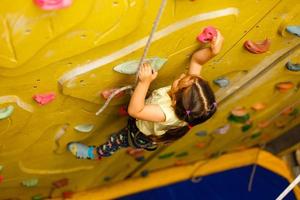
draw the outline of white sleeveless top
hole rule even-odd
[[[174,108],[172,107],[172,103],[171,98],[168,94],[171,88],[171,86],[167,86],[153,91],[150,97],[145,100],[145,104],[154,104],[159,105],[165,116],[165,121],[163,122],[152,122],[141,120],[136,120],[136,125],[140,131],[146,135],[151,135],[160,136],[170,129],[178,128],[179,127],[186,126],[187,124],[186,122],[181,120],[176,116]]]

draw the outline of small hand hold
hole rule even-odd
[[[74,129],[80,132],[87,133],[93,130],[94,126],[95,125],[89,124],[81,124],[76,126],[75,125]]]
[[[72,4],[72,0],[33,0],[34,3],[43,10],[57,10],[70,6]]]
[[[259,102],[256,103],[251,106],[251,107],[253,110],[258,111],[262,110],[266,108],[266,104]]]
[[[55,99],[55,93],[53,92],[48,92],[50,93],[38,94],[34,95],[33,98],[38,104],[43,105],[50,103],[51,101]]]
[[[34,178],[35,179],[31,179],[25,180],[21,182],[23,186],[28,187],[33,187],[37,186],[38,182],[39,182],[38,179]]]
[[[258,42],[256,43],[250,40],[245,41],[244,46],[249,52],[257,54],[263,53],[269,50],[271,43],[272,42],[268,39],[265,40],[261,42]]]
[[[67,178],[63,178],[63,179],[58,180],[52,183],[52,185],[56,188],[60,188],[65,186],[68,185],[69,181]]]
[[[214,80],[213,79],[213,83],[214,83],[220,87],[222,88],[227,87],[230,83],[230,82],[227,78],[223,77],[220,77],[218,78]]]
[[[276,84],[276,89],[280,92],[286,92],[293,88],[294,88],[294,83],[290,82],[281,82]]]
[[[286,63],[286,68],[291,71],[300,71],[300,64],[298,63],[296,63],[294,64],[289,61]]]
[[[300,37],[300,26],[288,26],[287,28],[286,26],[286,31],[288,31],[288,32]]]
[[[201,34],[197,36],[197,40],[203,43],[207,43],[212,41],[213,38],[217,36],[217,31],[214,27],[210,26],[208,26],[205,28],[204,29]]]
[[[7,118],[8,117],[13,113],[14,107],[15,106],[10,105],[4,108],[0,109],[0,120],[3,119]]]

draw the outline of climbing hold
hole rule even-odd
[[[32,179],[30,179],[22,181],[21,184],[26,187],[35,187],[38,183],[38,179],[34,178]]]
[[[43,10],[57,10],[70,6],[72,4],[72,0],[33,0],[33,1],[37,6]]]
[[[278,91],[283,93],[288,91],[294,87],[294,83],[290,82],[281,82],[276,84],[276,88]]]
[[[114,88],[112,89],[108,89],[101,92],[101,94],[104,99],[108,99],[110,95],[114,92],[120,88]],[[119,98],[124,96],[125,92],[123,91],[121,91],[121,92],[117,94],[114,98]]]
[[[229,121],[237,123],[245,123],[248,119],[249,121],[250,116],[247,112],[247,110],[243,107],[237,107],[231,111],[231,113],[228,118]]]
[[[215,133],[220,134],[222,135],[227,133],[230,128],[230,124],[227,124],[225,125],[221,127],[220,127],[214,131]]]
[[[127,111],[127,106],[120,106],[118,112],[120,116],[128,116],[129,115]]]
[[[182,160],[176,160],[174,164],[174,166],[180,166],[185,165],[188,163],[186,161]]]
[[[183,157],[188,155],[188,152],[182,152],[174,156],[178,158],[179,157]]]
[[[212,41],[213,38],[217,36],[217,31],[214,27],[210,26],[208,26],[197,36],[197,40],[203,43],[207,43]]]
[[[44,197],[40,194],[39,194],[32,196],[32,198],[30,199],[35,200],[42,200],[46,198]]]
[[[262,121],[258,123],[258,127],[261,128],[265,128],[269,126],[270,125],[270,121]]]
[[[251,120],[248,120],[241,128],[242,132],[245,132],[252,128],[253,124]]]
[[[109,176],[106,176],[102,179],[106,182],[107,182],[111,180],[113,178]]]
[[[56,188],[60,188],[65,186],[68,185],[68,179],[66,178],[62,179],[61,179],[54,182],[51,184]]]
[[[72,198],[72,197],[74,193],[75,192],[70,191],[66,191],[62,193],[62,195],[64,199],[68,198]]]
[[[197,148],[202,149],[207,146],[207,143],[203,142],[198,142],[196,145]]]
[[[293,110],[294,111],[289,114],[290,116],[294,116],[295,117],[299,115],[299,110],[300,109],[296,108]]]
[[[288,32],[298,36],[300,37],[300,26],[287,26],[286,28],[286,32],[287,30]]]
[[[294,110],[295,109],[291,106],[290,106],[286,108],[281,112],[281,115],[290,115]]]
[[[50,103],[51,101],[55,99],[55,93],[53,92],[48,92],[50,93],[38,94],[34,95],[33,98],[38,104],[43,105]]]
[[[149,171],[148,170],[144,170],[139,174],[143,177],[147,177],[149,175]]]
[[[0,183],[3,181],[4,177],[0,175]]]
[[[157,157],[160,159],[164,159],[172,157],[175,153],[176,152],[169,152],[171,153],[162,154],[159,156]]]
[[[80,132],[87,133],[91,131],[92,131],[92,130],[94,127],[94,125],[90,124],[81,124],[76,126],[75,125],[74,129]]]
[[[131,75],[136,74],[137,70],[138,70],[139,60],[131,60],[133,61],[129,61],[116,66],[114,68],[115,71],[120,73],[127,74]],[[149,62],[152,68],[153,69],[157,71],[164,65],[167,60],[168,59],[163,58],[155,57],[153,58],[145,59],[145,62]]]
[[[287,69],[291,71],[300,71],[300,64],[298,63],[294,64],[289,61],[288,61],[285,66],[286,66]]]
[[[257,138],[261,136],[261,132],[255,132],[255,133],[251,135],[251,139],[253,139]]]
[[[10,105],[4,108],[0,109],[0,120],[3,119],[4,119],[10,116],[14,110],[14,106]]]
[[[244,46],[249,52],[257,54],[263,53],[269,50],[269,48],[271,43],[272,42],[268,39],[265,40],[261,42],[258,42],[256,43],[250,40],[245,41]]]
[[[145,161],[145,157],[143,156],[139,156],[141,157],[136,157],[135,160],[139,162],[141,162]]]
[[[281,120],[277,120],[275,123],[275,126],[278,128],[284,128],[286,126],[286,122],[285,122]]]
[[[207,132],[205,131],[199,131],[195,133],[197,134],[196,135],[200,137],[207,136]]]
[[[262,110],[266,108],[266,104],[259,102],[256,103],[251,106],[251,107],[253,110],[258,111]]]
[[[227,87],[230,83],[230,81],[225,77],[220,77],[218,78],[214,80],[213,79],[213,83],[217,85],[222,88]]]

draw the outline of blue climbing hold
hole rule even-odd
[[[289,33],[291,33],[300,37],[300,26],[287,26],[286,29]]]
[[[300,64],[296,63],[297,64],[294,64],[289,61],[286,63],[286,68],[291,71],[300,71]]]
[[[230,83],[230,82],[227,78],[223,77],[220,77],[218,78],[214,80],[213,79],[213,83],[217,85],[222,88],[227,87]]]

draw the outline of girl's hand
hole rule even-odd
[[[221,50],[224,39],[224,38],[220,32],[221,31],[217,30],[217,36],[212,39],[211,44],[211,48],[213,55],[217,55],[220,51]]]
[[[158,73],[154,70],[152,70],[151,65],[148,63],[143,63],[140,69],[138,75],[140,83],[141,82],[150,83],[156,78]]]

